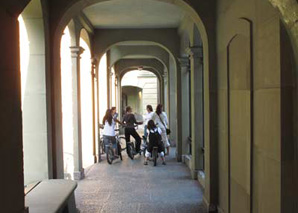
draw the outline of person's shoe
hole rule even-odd
[[[114,155],[114,159],[120,158],[119,157],[119,155]]]
[[[145,160],[144,165],[148,165],[148,162],[146,161]]]
[[[166,162],[162,162],[162,165],[166,165]]]

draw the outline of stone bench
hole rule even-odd
[[[75,213],[77,212],[76,208],[74,192],[78,184],[74,181],[58,179],[54,179],[52,180],[46,180],[41,182],[25,195],[25,206],[29,208],[29,213],[63,213],[67,212],[71,213]]]

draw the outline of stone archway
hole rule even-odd
[[[22,104],[23,126],[23,138],[24,160],[24,179],[25,185],[37,181],[50,178],[52,177],[51,158],[51,154],[49,151],[49,146],[51,143],[48,136],[48,126],[49,124],[47,116],[47,101],[48,93],[46,85],[46,42],[45,29],[42,4],[40,0],[32,0],[21,14],[20,25],[24,27],[25,32],[24,33],[21,27],[21,34],[27,34],[27,39],[23,37],[20,38],[21,62],[28,60],[26,64],[21,63],[22,93]],[[28,47],[28,51],[23,54],[24,42]]]

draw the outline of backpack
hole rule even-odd
[[[153,132],[150,131],[149,136],[149,140],[148,151],[151,152],[153,147],[155,146],[159,147],[159,151],[162,144],[163,145],[161,136],[158,131],[157,129]]]

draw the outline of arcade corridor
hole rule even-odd
[[[2,49],[0,57],[0,180],[2,184],[0,196],[0,213],[33,213],[76,212],[77,208],[84,212],[114,212],[113,208],[122,212],[150,212],[156,201],[158,210],[152,211],[186,213],[195,212],[244,213],[298,213],[298,4],[296,0],[0,0],[0,45]],[[106,110],[116,106],[119,119],[123,118],[127,105],[131,105],[138,121],[142,121],[147,112],[146,104],[162,104],[168,119],[169,137],[172,147],[167,166],[143,167],[141,157],[131,162],[126,157],[124,162],[107,165],[101,152],[102,123]]]

